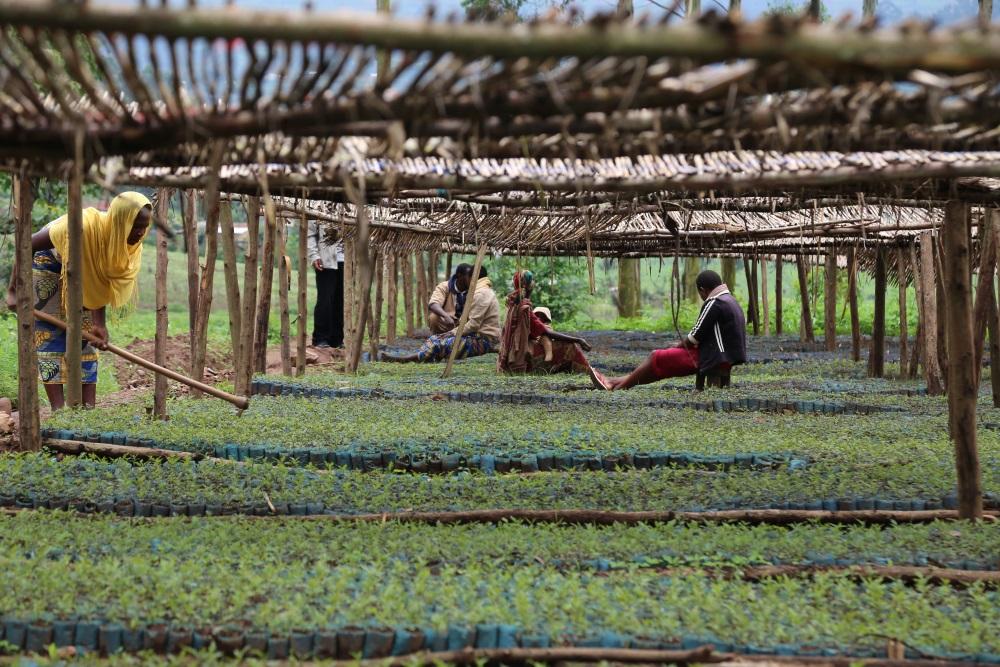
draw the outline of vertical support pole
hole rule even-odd
[[[877,0],[863,0],[863,4],[862,13],[864,18],[869,18],[874,17],[876,12],[877,6]]]
[[[947,340],[949,331],[947,325],[947,318],[939,312],[936,317],[937,329],[937,346],[938,364],[943,380],[945,393],[948,389],[947,382],[949,378],[948,368],[949,360],[947,351],[948,346]],[[947,294],[945,288],[945,275],[943,265],[943,241],[939,236],[935,241],[934,261],[937,270],[935,287],[937,296],[937,307],[947,315]]]
[[[906,246],[898,246],[897,251],[897,271],[898,293],[899,325],[899,347],[900,365],[899,378],[907,377],[907,366],[909,347],[909,341],[907,305],[907,281],[906,277],[908,252]]]
[[[446,258],[446,272],[445,279],[449,281],[452,275],[453,257],[453,253],[448,250]]]
[[[411,337],[415,336],[415,326],[413,292],[413,260],[410,253],[404,253],[399,257],[402,264],[402,280],[405,322],[406,336]]]
[[[41,447],[37,361],[34,332],[34,309],[35,295],[33,283],[32,219],[33,197],[30,180],[23,175],[15,178],[12,189],[15,201],[15,267],[17,272],[15,289],[17,322],[19,441],[21,451],[39,451]]]
[[[729,6],[728,13],[730,17],[734,18],[738,18],[741,14],[741,0],[729,0]]]
[[[386,342],[390,345],[394,344],[397,336],[398,282],[398,275],[399,253],[393,252],[388,258],[385,268],[387,273],[385,285],[387,290],[386,337]],[[451,255],[449,252],[449,260]]]
[[[723,282],[729,286],[730,290],[735,289],[736,277],[736,272],[735,257],[721,257],[721,270]]]
[[[831,352],[836,351],[836,302],[837,280],[837,254],[835,249],[831,248],[827,254],[824,275],[824,329],[825,349]]]
[[[908,379],[917,379],[923,346],[924,328],[923,299],[921,288],[920,267],[916,243],[911,241],[908,248],[910,265],[915,296],[917,324],[908,367]]]
[[[884,247],[880,246],[876,248],[875,276],[875,301],[870,354],[868,362],[868,377],[884,377],[885,347],[885,309],[887,280],[886,251]]]
[[[256,328],[254,344],[254,361],[253,365],[256,372],[261,373],[266,373],[266,358],[268,343],[269,324],[272,296],[277,228],[275,209],[266,196],[264,205],[265,221],[265,229],[263,254],[261,258],[260,275],[258,285],[258,299],[256,313]]]
[[[305,211],[305,203],[302,201],[302,211],[299,222],[299,245],[297,257],[298,273],[297,300],[297,335],[296,358],[296,369],[295,374],[300,377],[305,374],[306,334],[308,318],[307,313],[307,292],[308,270],[307,258],[308,224]]]
[[[207,332],[213,298],[215,266],[218,252],[218,232],[220,209],[217,181],[206,190],[204,200],[206,207],[206,256],[200,282],[200,289],[197,300],[197,309],[194,328],[190,333],[194,355],[191,361],[191,377],[199,381],[203,381],[207,344]],[[202,392],[192,388],[191,397],[200,397]]]
[[[349,360],[351,356],[351,345],[353,338],[355,323],[355,286],[356,282],[355,273],[356,266],[353,240],[349,241],[345,239],[343,243],[344,261],[344,296],[343,300],[345,360]]]
[[[974,308],[974,326],[976,385],[978,386],[981,375],[986,335],[991,314],[995,308],[994,280],[996,269],[995,223],[997,211],[990,209],[983,211],[983,217],[979,226],[980,254],[980,261]]]
[[[154,362],[161,366],[166,366],[167,362],[166,348],[168,332],[168,313],[167,290],[168,264],[169,259],[167,237],[159,227],[156,231],[156,262],[155,295],[156,323],[154,347]],[[154,376],[154,390],[153,419],[167,420],[166,402],[168,385],[166,377],[156,372]],[[158,191],[157,202],[157,216],[163,220],[167,220],[170,193],[168,189],[162,188]]]
[[[747,292],[748,308],[747,315],[748,321],[752,327],[753,335],[758,335],[757,298],[756,300],[754,271],[750,257],[745,255],[743,258],[743,263]]]
[[[775,259],[775,283],[774,292],[775,314],[775,335],[780,337],[783,333],[783,315],[782,311],[783,307],[783,256],[779,253]]]
[[[765,336],[770,336],[770,319],[768,289],[768,273],[766,260],[763,258],[759,258],[760,270],[760,291],[762,308],[763,324],[763,332]]]
[[[801,330],[801,342],[814,342],[813,324],[811,312],[807,271],[805,259],[803,255],[800,254],[796,256],[796,262],[801,304],[801,314],[800,318]]]
[[[189,332],[194,332],[196,323],[197,303],[199,291],[199,247],[196,214],[196,207],[195,192],[191,190],[180,190],[179,194],[181,201],[181,210],[187,259],[188,279]],[[189,338],[192,359],[194,355],[194,340]]]
[[[944,383],[938,355],[938,308],[935,270],[933,232],[925,232],[920,235],[920,296],[921,300],[920,315],[921,319],[920,326],[922,337],[922,352],[925,384],[929,395],[940,395],[944,393]]]
[[[291,338],[289,308],[289,294],[291,287],[290,259],[287,255],[287,223],[283,218],[277,226],[279,274],[279,297],[280,337],[281,341],[280,350],[282,369],[282,373],[287,376],[292,377],[291,350]]]
[[[375,274],[375,302],[370,317],[372,324],[369,335],[370,355],[372,362],[378,359],[378,349],[381,333],[383,301],[384,267],[384,258],[383,253],[379,252],[377,257],[374,270]]]
[[[240,348],[235,387],[235,394],[248,396],[253,372],[253,358],[257,288],[257,271],[259,244],[259,229],[260,201],[258,197],[249,197],[247,205],[247,214],[248,242],[244,268],[244,287],[241,300],[242,316],[240,331]]]
[[[480,271],[487,248],[484,243],[478,249],[472,275],[473,277],[467,292],[466,303],[466,307],[463,312],[456,327],[453,345],[442,378],[447,378],[451,376],[453,365],[461,345],[463,333],[470,313],[473,309],[473,301],[479,279]]]
[[[992,22],[993,6],[993,0],[979,0],[979,11],[978,16],[981,24],[988,25]],[[866,0],[870,2],[874,0]]]
[[[232,351],[234,362],[238,358],[240,341],[241,321],[240,289],[238,277],[238,268],[236,252],[234,227],[232,217],[231,201],[220,202],[220,221],[221,229],[228,317]]]
[[[859,363],[861,356],[861,340],[857,282],[858,261],[856,248],[852,246],[848,251],[848,296],[851,325],[852,347],[852,360]]]
[[[948,394],[950,436],[955,448],[960,518],[972,519],[982,517],[982,492],[976,434],[976,411],[977,389],[974,366],[971,277],[970,272],[969,205],[961,202],[950,201],[946,203],[943,233],[945,300],[947,317]]]
[[[359,366],[367,318],[371,307],[371,292],[374,274],[370,249],[370,225],[363,193],[354,192],[355,207],[357,211],[357,220],[355,240],[353,244],[358,291],[355,295],[357,303],[357,318],[355,322],[345,369],[347,373],[355,373]],[[345,188],[351,193],[350,180],[344,179]]]
[[[428,301],[427,280],[427,275],[426,264],[423,251],[418,251],[415,256],[416,260],[415,270],[416,278],[416,296],[414,301],[415,305],[415,320],[418,327],[427,323],[427,314],[426,310]]]
[[[83,132],[77,132],[75,139],[75,153],[68,190],[68,235],[69,257],[63,259],[67,266],[64,276],[67,291],[66,304],[66,323],[65,382],[64,386],[66,405],[72,408],[82,405],[82,368],[81,364],[82,350],[83,285],[82,280],[83,245],[82,200],[83,166]]]
[[[425,299],[429,301],[430,297],[439,281],[438,276],[439,254],[437,251],[431,251],[429,254],[427,291],[425,297]]]

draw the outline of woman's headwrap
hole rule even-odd
[[[136,281],[141,267],[142,241],[130,246],[127,241],[136,218],[143,207],[151,206],[150,201],[139,192],[126,192],[116,196],[105,213],[94,208],[83,209],[83,240],[81,273],[83,284],[83,306],[89,310],[96,310],[106,306],[122,311],[134,303]],[[48,226],[50,238],[61,258],[65,277],[69,254],[68,215],[59,218]],[[63,298],[65,304],[65,293],[67,281],[63,279]]]

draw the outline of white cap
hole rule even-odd
[[[550,323],[552,320],[552,318],[550,310],[547,307],[541,306],[533,308],[533,313],[537,315],[544,315]]]

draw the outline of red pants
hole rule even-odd
[[[652,366],[657,379],[663,379],[697,374],[699,357],[697,348],[675,348],[655,350],[652,354]]]

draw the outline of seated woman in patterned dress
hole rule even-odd
[[[596,373],[583,353],[592,349],[585,339],[556,331],[544,322],[533,307],[530,298],[534,285],[532,271],[520,271],[514,274],[513,282],[514,290],[507,296],[507,314],[503,329],[497,366],[499,372],[507,374],[549,373],[577,373],[588,374],[595,386],[599,386]],[[548,338],[549,346],[543,340]]]
[[[138,192],[126,192],[114,197],[107,212],[91,208],[83,209],[83,237],[81,277],[83,284],[83,328],[98,338],[97,348],[103,349],[107,346],[106,310],[108,306],[121,310],[133,305],[137,279],[141,266],[142,242],[150,226],[152,211],[150,201]],[[68,216],[64,215],[32,235],[34,308],[65,321],[66,265],[63,260],[68,254]],[[61,329],[36,320],[34,328],[39,371],[52,410],[61,409],[65,403],[64,386],[66,375],[66,333]],[[98,353],[94,346],[84,340],[82,351],[83,402],[86,407],[95,406],[98,363]],[[14,309],[17,269],[15,265],[7,296],[7,305]]]

